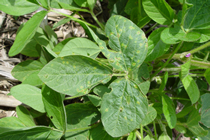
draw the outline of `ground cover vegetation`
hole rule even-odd
[[[108,5],[110,17],[107,21],[99,21],[93,10],[97,0],[2,0],[0,4],[0,9],[9,15],[20,16],[32,12],[41,7],[47,9],[37,13],[29,20],[19,28],[15,41],[9,52],[9,56],[14,56],[20,53],[30,57],[36,57],[36,60],[27,60],[16,65],[12,71],[12,75],[23,83],[11,88],[10,94],[26,105],[16,107],[18,117],[8,117],[0,119],[0,140],[33,139],[92,140],[134,140],[138,139],[145,140],[169,140],[175,137],[177,140],[181,134],[192,139],[208,140],[210,136],[210,101],[209,87],[210,81],[210,59],[209,55],[210,47],[210,0],[110,0]],[[53,29],[71,20],[78,22],[86,30],[87,38],[68,38],[59,43]],[[67,17],[50,27],[42,22],[49,11],[57,12]],[[72,16],[84,12],[91,14],[98,26],[90,24],[84,18],[78,19]],[[52,8],[72,10],[74,14],[70,15],[60,13]],[[64,101],[74,101],[66,105]]]

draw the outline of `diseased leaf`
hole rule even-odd
[[[143,120],[141,124],[141,125],[145,126],[152,122],[156,117],[157,115],[157,111],[151,106],[149,106],[148,109],[148,111],[145,118]]]
[[[39,5],[37,5],[27,1],[28,0],[1,0],[0,3],[0,7],[1,11],[2,11],[10,15],[17,16],[19,16],[27,14],[37,10],[39,7]]]
[[[187,2],[193,5],[186,13],[184,17],[184,24],[183,26],[185,30],[200,29],[206,29],[210,27],[210,10],[209,8],[210,4],[210,0],[188,0]]]
[[[9,56],[14,56],[16,55],[22,51],[26,45],[34,35],[37,29],[48,12],[46,11],[43,11],[36,13],[33,17],[26,22],[24,26],[17,35],[14,43],[10,49],[9,54]]]
[[[42,81],[48,86],[57,92],[73,96],[77,96],[86,94],[95,86],[101,83],[105,83],[109,81],[111,78],[112,71],[108,68],[100,63],[88,57],[76,55],[72,55],[74,56],[69,56],[56,58],[50,62],[40,71],[39,76]]]
[[[36,60],[27,60],[18,64],[13,68],[12,72],[11,72],[14,77],[19,80],[24,84],[28,84],[33,85],[35,86],[40,85],[43,83],[38,76],[39,71],[43,68],[44,65],[38,61]]]
[[[102,50],[102,52],[108,59],[111,65],[116,69],[124,72],[125,71],[129,72],[133,70],[138,68],[143,62],[146,56],[147,50],[147,40],[143,31],[137,26],[132,22],[124,17],[120,16],[112,16],[107,22],[105,29],[106,34],[109,39],[109,47],[115,51],[109,51],[106,47],[105,43],[101,41],[97,42]]]
[[[45,108],[46,111],[50,119],[57,129],[61,130],[61,131],[65,132],[66,128],[66,114],[65,109],[63,103],[63,101],[61,97],[61,94],[56,92],[45,85],[44,86],[42,90],[42,98]]]
[[[168,124],[171,129],[173,129],[175,127],[177,120],[176,116],[175,107],[174,108],[172,100],[167,96],[167,95],[163,95],[162,98],[162,106],[164,115]]]
[[[21,129],[27,126],[21,122],[21,120],[19,118],[15,117],[4,117],[6,118],[1,118],[0,121],[0,134],[5,132],[14,130]]]
[[[170,47],[170,45],[169,44],[165,44],[161,39],[160,37],[161,33],[161,32],[166,28],[162,27],[157,29],[151,33],[148,39],[148,49],[147,56],[145,61],[151,61],[161,56],[165,53],[167,52]]]
[[[100,123],[98,126],[90,130],[90,140],[119,140],[120,138],[121,137],[117,138],[114,138],[109,135],[104,129],[103,125]]]
[[[160,24],[167,25],[171,24],[173,21],[174,16],[174,12],[172,8],[169,6],[165,0],[143,0],[142,3],[145,11],[150,18]]]
[[[89,102],[85,102],[87,103],[77,103],[71,104],[66,106],[67,124],[67,130],[65,134],[65,138],[68,140],[86,140],[88,137],[88,130],[90,129],[89,126],[94,124],[94,123],[100,119],[100,114],[95,106],[94,106]]]
[[[201,110],[201,121],[206,127],[210,128],[210,118],[209,120],[210,112],[210,104],[209,100],[210,98],[210,94],[207,93],[201,96],[202,105]]]
[[[28,127],[32,126],[36,126],[36,124],[35,124],[33,119],[31,115],[27,109],[23,106],[20,105],[16,107],[16,110],[18,117],[23,124],[26,124],[24,125]]]
[[[29,85],[25,84],[22,84],[15,86],[11,88],[10,92],[12,95],[13,96],[20,101],[36,110],[43,113],[45,112],[44,105],[42,99],[41,90],[39,88]]]
[[[147,112],[148,105],[146,96],[142,93],[137,85],[131,81],[124,79],[118,79],[111,83],[110,88],[113,90],[109,93],[104,94],[103,99],[102,97],[101,111],[102,117],[101,117],[103,125],[108,134],[112,136],[113,137],[118,137],[126,134],[132,131],[136,128],[138,127],[145,117]]]
[[[59,55],[61,57],[62,57],[70,55],[82,55],[90,57],[94,59],[95,59],[100,52],[101,51],[99,47],[96,44],[89,40],[84,38],[76,38],[69,41],[69,42],[65,44],[65,45],[61,51]]]

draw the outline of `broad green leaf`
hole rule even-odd
[[[159,136],[158,140],[171,140],[171,138],[166,134],[168,133],[163,133]]]
[[[201,38],[201,34],[197,32],[191,31],[193,32],[184,32],[177,24],[173,29],[172,27],[164,29],[161,34],[161,39],[164,43],[169,44],[176,44],[182,41],[191,42],[193,42],[199,40]]]
[[[10,15],[19,16],[27,14],[37,10],[40,7],[37,5],[32,3],[27,1],[28,0],[1,0],[0,3],[0,7],[1,11],[2,11]]]
[[[155,139],[151,138],[148,134],[145,138],[144,136],[144,140],[153,140]]]
[[[135,130],[131,132],[130,131],[128,138],[127,136],[127,140],[136,140],[136,130]]]
[[[98,126],[90,130],[90,140],[120,140],[120,138],[114,138],[109,135],[104,129],[103,125],[100,123]]]
[[[45,112],[44,105],[42,100],[42,96],[41,91],[39,88],[29,85],[25,84],[22,84],[15,86],[11,88],[10,92],[12,95],[13,96],[20,101],[25,104],[40,112],[44,113]]]
[[[184,23],[183,28],[184,26],[185,30],[200,29],[206,29],[210,27],[210,10],[209,8],[210,4],[210,0],[188,0],[187,2],[194,5],[186,12],[186,13],[184,17]]]
[[[100,85],[96,86],[93,90],[93,92],[101,97],[103,97],[104,94],[107,93],[111,92],[111,88],[110,90],[107,86],[103,85]]]
[[[195,42],[198,43],[202,43],[207,41],[210,40],[210,29],[200,29],[196,30],[192,30],[199,33],[201,34],[201,35],[200,39]]]
[[[89,94],[88,97],[90,101],[91,101],[93,105],[97,107],[98,106],[100,106],[101,102],[101,97],[95,95]]]
[[[191,126],[188,128],[195,136],[198,136],[203,137],[207,135],[208,133],[208,131],[203,129],[198,123],[197,125]]]
[[[168,124],[171,129],[173,129],[175,126],[177,121],[175,108],[172,101],[167,95],[163,95],[162,98],[162,106],[164,115]]]
[[[46,47],[49,43],[50,41],[46,35],[45,31],[41,28],[39,27],[38,27],[36,32],[35,33],[35,34],[32,39],[36,41],[39,45],[44,46]]]
[[[187,75],[186,77],[182,79],[182,82],[187,93],[192,103],[193,104],[197,102],[200,96],[200,92],[197,85],[193,79],[190,75]]]
[[[46,27],[45,25],[45,31],[49,39],[50,43],[52,43],[53,46],[52,50],[57,43],[58,43],[57,36],[57,35],[48,24]]]
[[[24,84],[28,84],[33,85],[35,86],[40,85],[43,83],[38,76],[39,71],[43,68],[44,65],[38,61],[36,60],[27,60],[25,61],[20,63],[13,68],[12,72],[11,72],[14,77],[19,80]]]
[[[61,97],[61,94],[56,92],[45,85],[44,84],[42,91],[42,98],[45,108],[46,111],[50,119],[57,129],[61,130],[61,131],[65,132],[66,128],[66,116],[65,109],[63,103],[63,101]]]
[[[88,3],[87,0],[74,0],[74,1],[78,6],[83,7],[88,7]]]
[[[194,108],[191,112],[187,120],[187,126],[189,127],[198,125],[198,124],[201,119],[201,115],[200,117],[199,111]]]
[[[9,56],[13,56],[16,55],[22,51],[26,45],[34,35],[37,29],[48,12],[46,11],[42,11],[37,13],[34,16],[26,22],[24,26],[17,35],[14,43],[9,52]]]
[[[95,86],[101,83],[105,83],[109,81],[111,78],[112,71],[108,68],[102,64],[88,57],[76,55],[72,55],[74,56],[69,56],[56,58],[48,63],[40,72],[39,75],[40,79],[48,86],[57,92],[73,96],[77,95],[77,96],[86,94]]]
[[[209,100],[210,98],[210,94],[207,93],[201,96],[202,105],[201,110],[201,121],[206,127],[210,128],[210,122],[209,118],[210,114],[210,105]]]
[[[207,82],[208,82],[209,85],[210,83],[210,68],[206,70],[204,74],[205,77]]]
[[[143,31],[131,21],[124,17],[120,16],[113,16],[107,21],[105,29],[106,34],[109,39],[109,47],[115,51],[109,51],[106,47],[104,43],[100,42],[99,41],[99,45],[101,48],[103,53],[108,59],[111,65],[116,69],[122,71],[126,71],[128,72],[138,68],[143,62],[146,56],[147,50],[147,40]]]
[[[59,55],[61,57],[62,57],[70,55],[82,55],[90,57],[94,59],[95,59],[100,52],[101,51],[99,47],[96,44],[89,40],[84,38],[76,38],[69,41],[69,42],[65,44],[65,45],[61,51]]]
[[[138,86],[134,82],[124,79],[118,79],[111,83],[110,88],[113,90],[109,93],[104,94],[103,99],[102,97],[101,111],[102,117],[101,117],[103,125],[108,134],[112,136],[113,137],[118,137],[126,134],[132,131],[136,128],[138,127],[145,117],[147,112],[148,104],[146,96],[141,92]]]
[[[87,0],[87,2],[89,6],[90,9],[93,10],[95,5],[97,1],[98,0]]]
[[[190,113],[193,109],[195,107],[192,106],[188,106],[190,107],[187,107],[183,109],[182,110],[182,111],[177,114],[176,113],[177,118],[181,118],[185,116]]]
[[[8,139],[17,140],[21,140],[19,139],[26,140],[30,140],[35,139],[39,140],[37,139],[43,140],[47,139],[51,132],[55,131],[57,130],[54,130],[48,127],[38,126],[34,127],[28,127],[20,130],[16,130],[3,133],[0,134],[0,139],[3,140],[10,140]]]
[[[187,130],[186,129],[183,125],[176,125],[174,129],[183,134],[186,133]]]
[[[210,140],[210,130],[208,130],[208,134],[206,136],[202,137],[198,137],[198,140]]]
[[[19,118],[15,117],[4,117],[6,118],[1,118],[0,121],[0,134],[5,132],[14,130],[21,129],[27,126],[21,122],[21,120]]]
[[[181,75],[180,79],[182,80],[183,79],[188,75],[189,75],[190,65],[191,67],[191,63],[192,62],[188,61],[182,65],[181,66]]]
[[[172,8],[169,6],[165,0],[143,0],[142,3],[145,11],[150,18],[160,24],[167,25],[171,24],[173,21],[174,16],[174,12]]]
[[[22,123],[26,125],[28,127],[32,126],[36,126],[36,124],[35,124],[33,119],[31,115],[27,109],[23,106],[20,105],[16,107],[16,111],[19,119],[21,119],[19,120],[23,122]]]
[[[68,38],[60,42],[54,47],[53,51],[58,55],[59,55],[61,51],[67,42],[68,42],[72,39],[74,38]]]
[[[124,11],[126,5],[128,0],[115,0],[117,1],[112,4],[113,5],[112,8],[109,9],[111,9],[110,14],[111,16],[115,15],[119,15],[126,16],[125,12]],[[114,1],[112,0],[108,2],[111,3],[111,1]]]
[[[47,9],[49,8],[48,0],[38,0],[42,6],[43,7]]]
[[[21,51],[21,54],[32,57],[39,57],[39,50],[38,52],[37,48],[40,47],[36,42],[36,41],[32,39],[26,44],[25,48]]]
[[[161,56],[165,53],[167,52],[170,47],[170,45],[169,44],[165,44],[161,39],[160,37],[161,33],[161,32],[166,28],[162,27],[157,29],[151,33],[148,39],[148,49],[147,56],[145,61],[151,61]]]
[[[95,106],[94,106],[89,102],[85,102],[87,103],[77,103],[71,104],[66,106],[67,124],[67,129],[65,134],[65,138],[68,140],[86,140],[88,136],[88,130],[90,129],[89,126],[92,125],[97,122],[100,118],[100,114]]]
[[[144,118],[141,124],[141,125],[145,126],[152,122],[156,117],[157,115],[157,111],[151,106],[149,106],[148,109],[148,111],[146,115],[147,117]]]

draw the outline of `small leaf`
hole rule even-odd
[[[143,0],[142,3],[145,11],[150,18],[160,24],[167,25],[171,24],[173,21],[174,16],[174,12],[172,8],[169,6],[165,0]]]
[[[83,7],[88,7],[88,5],[87,0],[74,0],[74,1],[78,6]]]
[[[201,121],[206,127],[210,128],[210,122],[209,118],[210,114],[210,104],[209,100],[210,98],[210,94],[207,93],[201,96],[202,105],[201,110]]]
[[[96,44],[89,40],[84,38],[76,38],[71,40],[67,43],[66,43],[59,55],[61,57],[67,56],[70,55],[82,55],[90,57],[94,59],[95,59],[100,52],[101,51],[99,47]]]
[[[90,140],[120,140],[120,136],[119,138],[114,138],[112,137],[105,131],[103,126],[101,122],[98,126],[90,130]]]
[[[170,128],[173,129],[175,127],[177,119],[176,116],[175,108],[174,108],[172,100],[166,95],[163,95],[162,98],[162,106],[164,115]]]
[[[176,125],[174,129],[183,134],[186,133],[187,130],[186,129],[183,125]]]
[[[42,98],[45,108],[46,111],[49,117],[52,122],[56,127],[58,129],[64,132],[65,132],[66,128],[66,118],[65,109],[63,103],[63,101],[61,97],[61,94],[56,92],[45,85],[44,86],[42,90]]]
[[[70,140],[74,139],[83,140],[87,139],[88,135],[88,131],[86,130],[90,129],[89,126],[93,124],[100,119],[100,114],[95,106],[94,106],[89,102],[85,102],[87,103],[77,103],[71,104],[66,106],[67,124],[67,129],[65,135],[66,139]]]
[[[187,120],[187,126],[189,127],[198,125],[198,124],[201,119],[201,115],[200,117],[199,111],[194,108],[191,112]]]
[[[149,106],[148,109],[148,111],[146,115],[147,117],[144,118],[141,124],[141,125],[145,126],[149,124],[155,119],[157,115],[157,111],[151,106]]]
[[[40,47],[36,42],[34,39],[32,39],[26,44],[25,48],[21,51],[21,54],[32,57],[39,57],[39,51],[36,49]]]
[[[23,106],[19,105],[21,106],[17,106],[16,109],[16,110],[18,117],[22,122],[24,124],[28,127],[32,126],[36,126],[36,124],[35,124],[33,119],[31,115],[27,109]]]
[[[113,16],[107,21],[105,29],[106,34],[109,39],[109,47],[115,51],[109,51],[106,47],[104,43],[100,42],[99,43],[100,49],[101,47],[102,52],[108,59],[111,65],[116,69],[122,71],[126,71],[128,72],[138,68],[143,62],[146,56],[147,50],[147,40],[143,31],[137,26],[132,22],[126,18],[121,16]]]
[[[210,68],[206,70],[204,74],[205,77],[207,82],[208,82],[209,85],[210,83]]]
[[[53,51],[54,51],[58,56],[65,45],[67,43],[72,39],[74,38],[68,38],[60,42],[54,47]]]
[[[151,33],[148,39],[148,49],[147,56],[145,61],[151,61],[161,56],[165,53],[167,52],[170,47],[170,45],[164,43],[160,38],[161,33],[165,28],[162,27],[157,29]]]
[[[39,5],[37,5],[27,1],[27,0],[1,0],[0,3],[0,7],[1,11],[2,11],[10,15],[19,16],[27,14],[37,10],[39,7]]]
[[[102,99],[101,109],[102,119],[103,126],[104,126],[107,133],[113,137],[118,137],[126,134],[132,131],[136,128],[138,127],[145,117],[147,112],[148,105],[146,96],[142,93],[136,84],[131,81],[124,79],[118,79],[113,82],[112,82],[110,86],[113,90],[109,93],[105,94],[104,95]]]
[[[44,105],[42,99],[41,90],[39,88],[29,85],[25,84],[22,84],[15,86],[11,88],[10,92],[12,95],[13,96],[20,101],[36,110],[43,113],[45,112]]]
[[[26,45],[34,35],[37,29],[48,12],[46,11],[42,11],[37,13],[34,16],[26,22],[24,26],[17,35],[14,43],[9,52],[9,56],[13,56],[16,55],[22,51]]]
[[[97,1],[98,0],[87,0],[87,2],[89,6],[90,9],[93,10],[95,5]]]
[[[190,113],[193,109],[193,106],[188,106],[190,107],[184,107],[186,108],[182,109],[182,111],[177,114],[176,113],[177,118],[181,118],[185,116]]]
[[[12,72],[11,72],[14,77],[19,80],[24,84],[28,84],[33,85],[35,86],[40,85],[43,83],[38,76],[39,71],[43,68],[44,65],[38,61],[34,60],[27,60],[18,64],[13,68]]]
[[[96,107],[101,105],[101,97],[97,97],[99,96],[89,94],[88,97],[90,101],[91,101],[94,106],[96,106]]]
[[[127,140],[136,140],[136,130],[133,130],[135,131],[130,132],[129,137],[128,135]]]
[[[158,140],[171,140],[171,138],[166,134],[168,133],[163,133],[159,136]]]
[[[49,39],[50,43],[52,43],[53,47],[52,50],[54,47],[58,42],[57,35],[48,24],[46,27],[45,25],[45,31]]]
[[[47,85],[54,90],[60,93],[61,93],[73,96],[77,95],[77,96],[86,94],[95,86],[101,83],[105,83],[109,81],[111,78],[112,71],[108,68],[100,63],[88,57],[76,55],[72,55],[74,56],[69,56],[58,58],[56,58],[48,63],[40,72],[39,75],[40,79]]]
[[[4,117],[6,118],[1,118],[0,121],[0,134],[5,132],[14,130],[21,129],[27,126],[21,122],[21,120],[19,118],[15,117]]]
[[[168,73],[167,70],[164,74],[162,82],[159,88],[159,92],[163,92],[167,83],[168,79]]]
[[[198,123],[197,125],[191,126],[188,128],[195,136],[198,136],[203,137],[207,135],[208,133],[208,131],[203,129]]]

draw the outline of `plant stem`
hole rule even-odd
[[[190,99],[183,98],[175,97],[170,97],[170,99],[183,100],[190,101]]]
[[[142,140],[140,132],[137,130],[136,129],[136,133],[135,131],[137,137],[141,140]]]
[[[155,121],[153,121],[153,125],[155,136],[155,140],[158,140],[157,134]]]
[[[86,94],[82,95],[81,95],[69,97],[68,97],[63,100],[69,100],[73,99],[86,95]]]
[[[50,11],[60,14],[64,16],[68,17],[77,22],[80,22],[86,24],[91,27],[95,28],[99,28],[85,21],[83,21],[72,16],[65,14],[61,12],[60,12],[50,9]]]
[[[158,26],[158,23],[157,23],[153,25],[150,29],[145,32],[145,34],[147,34],[151,31],[157,26]]]
[[[210,42],[208,42],[192,50],[187,52],[187,53],[191,53],[192,54],[197,52],[210,46]]]
[[[144,131],[150,135],[150,137],[154,137],[153,134],[148,126],[145,126],[147,130],[144,129]]]
[[[141,136],[142,140],[143,140],[143,126],[141,125],[140,129],[141,133]]]
[[[93,11],[91,9],[91,12],[90,12],[93,18],[103,31],[104,31],[105,28],[103,24],[99,22]]]
[[[153,78],[153,77],[157,75],[165,66],[167,66],[170,61],[173,57],[175,53],[179,50],[183,43],[183,41],[179,43],[173,52],[165,63],[163,64],[161,68],[156,71],[151,77],[152,80]]]
[[[126,76],[126,74],[123,74],[113,73],[112,76]]]

